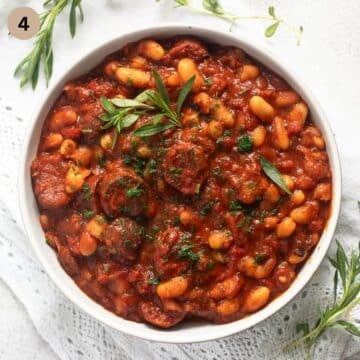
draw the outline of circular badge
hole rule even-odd
[[[8,17],[7,22],[8,29],[11,35],[18,39],[24,40],[29,39],[36,35],[40,27],[40,22],[39,15],[32,8],[28,7],[18,7],[11,12]]]

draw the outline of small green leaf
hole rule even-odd
[[[223,15],[224,13],[224,11],[218,0],[203,0],[202,3],[203,7],[214,14],[219,15]]]
[[[152,90],[146,90],[144,91],[137,95],[137,96],[133,99],[141,103],[143,103],[150,100],[150,96],[152,96],[154,95],[154,91]]]
[[[251,151],[253,144],[253,142],[251,138],[248,134],[245,134],[238,138],[237,143],[237,148],[240,153],[244,153],[249,152]]]
[[[154,278],[149,279],[148,284],[153,285],[158,285],[160,282],[160,278],[156,277],[152,277]]]
[[[168,124],[147,124],[139,128],[134,131],[134,135],[141,137],[146,137],[154,135],[176,126],[177,125],[170,123],[166,123]]]
[[[341,244],[336,240],[337,247],[336,256],[336,261],[338,268],[339,272],[342,282],[343,287],[347,286],[346,285],[346,268],[348,264],[347,258],[344,250]]]
[[[309,325],[308,323],[298,323],[296,326],[296,332],[298,333],[302,331],[304,336],[308,334],[310,330]]]
[[[264,157],[260,156],[259,161],[262,168],[265,174],[277,185],[284,191],[288,194],[290,195],[292,194],[288,187],[287,186],[281,175],[274,165],[266,159]]]
[[[144,109],[153,109],[153,107],[149,105],[138,101],[134,99],[126,99],[114,98],[109,100],[111,103],[120,108],[125,108]]]
[[[195,80],[196,76],[194,74],[185,84],[181,89],[177,100],[177,113],[179,117],[180,113],[183,104],[191,90]]]
[[[160,113],[161,114],[157,114],[153,116],[153,124],[155,125],[159,124],[161,120],[164,116],[164,114]]]
[[[341,328],[342,328],[351,334],[355,336],[360,337],[360,329],[353,324],[348,322],[344,320],[338,320],[334,323],[334,327]]]
[[[334,298],[333,302],[335,305],[337,297],[338,280],[338,270],[336,270],[334,276],[334,281],[333,279],[334,283],[333,296]]]
[[[269,15],[273,17],[274,18],[276,18],[275,11],[275,10],[274,6],[269,6],[268,11]]]
[[[178,6],[175,7],[187,6],[188,5],[188,1],[186,0],[174,0],[176,4],[177,2]],[[160,0],[156,0],[158,1]]]
[[[71,6],[69,20],[69,25],[71,37],[74,37],[76,32],[76,6],[77,0],[73,0]]]
[[[300,35],[303,34],[304,31],[303,26],[300,26],[299,29]]]
[[[268,38],[272,37],[275,33],[280,23],[278,20],[277,22],[273,23],[273,24],[266,28],[265,32],[265,36]]]
[[[105,111],[109,113],[112,113],[116,111],[116,108],[114,106],[105,96],[101,96],[100,98],[100,102]]]
[[[138,119],[141,115],[142,114],[135,113],[132,113],[125,115],[122,121],[122,128],[127,128],[133,125]]]
[[[154,78],[155,80],[156,86],[158,90],[161,97],[168,106],[170,106],[170,100],[168,92],[158,72],[154,70],[153,73]]]

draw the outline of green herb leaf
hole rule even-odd
[[[240,153],[244,153],[252,151],[251,150],[253,145],[253,141],[252,140],[248,134],[245,134],[238,138],[237,144],[237,148]]]
[[[116,107],[121,108],[125,108],[144,109],[153,109],[153,107],[147,104],[141,102],[134,99],[128,99],[112,98],[114,99],[110,99],[111,103],[115,105]]]
[[[178,258],[181,259],[185,259],[193,261],[198,261],[200,256],[192,251],[193,250],[195,246],[192,244],[183,244],[178,250]]]
[[[93,216],[94,215],[94,211],[92,210],[86,209],[82,211],[82,213],[85,218],[89,218]]]
[[[195,80],[195,75],[193,75],[185,84],[180,91],[179,94],[177,101],[177,113],[179,117],[180,115],[181,109],[183,104],[191,90]]]
[[[89,184],[85,183],[84,183],[82,187],[82,189],[84,196],[85,200],[89,201],[91,198],[92,192],[90,187]]]
[[[348,322],[344,320],[339,320],[334,323],[333,327],[340,328],[342,328],[351,334],[355,336],[360,337],[360,329],[353,324]]]
[[[148,137],[162,132],[175,126],[177,126],[171,123],[167,123],[165,124],[147,124],[139,128],[134,131],[134,135],[141,137]]]
[[[207,10],[217,15],[223,15],[224,13],[224,11],[218,0],[203,0],[202,3],[203,7]]]
[[[138,197],[142,195],[143,193],[143,189],[139,188],[139,186],[135,186],[135,187],[130,188],[125,191],[126,196],[130,198]]]
[[[274,6],[269,6],[268,11],[269,15],[275,18],[276,18],[275,11],[275,10]]]
[[[309,324],[307,323],[298,323],[296,326],[296,332],[298,333],[302,331],[304,335],[307,335],[309,333],[310,329]]]
[[[158,125],[163,117],[164,117],[164,114],[161,113],[159,114],[154,115],[153,119],[153,123],[154,125]]]
[[[158,277],[154,277],[150,279],[149,278],[148,284],[153,285],[158,285],[160,282],[160,278]]]
[[[161,97],[168,106],[170,107],[170,100],[168,92],[160,76],[157,71],[156,72],[154,69],[153,74],[155,80],[156,86]]]
[[[281,22],[277,21],[276,22],[269,26],[265,29],[265,36],[268,38],[272,37],[275,33],[280,23]]]
[[[292,194],[288,187],[287,186],[281,175],[274,165],[266,159],[264,157],[260,156],[259,161],[262,168],[265,174],[277,185],[284,191],[288,194],[290,195]]]

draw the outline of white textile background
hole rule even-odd
[[[290,304],[266,321],[251,329],[226,339],[201,344],[176,346],[147,342],[119,333],[100,324],[75,307],[60,293],[35,259],[23,231],[17,206],[17,163],[25,129],[32,120],[31,114],[35,104],[47,93],[42,81],[35,93],[29,89],[19,90],[17,81],[12,78],[13,67],[31,47],[32,41],[21,41],[10,38],[7,33],[6,18],[12,8],[27,5],[40,11],[42,2],[33,0],[0,0],[0,237],[0,359],[47,359],[96,359],[180,359],[303,359],[301,348],[291,353],[283,353],[282,349],[294,336],[295,322],[316,318],[318,308],[330,303],[332,286],[332,274],[326,261],[305,289]],[[271,2],[260,0],[221,0],[224,7],[238,14],[263,14],[269,5],[274,5],[277,12],[294,23],[301,22],[305,30],[302,46],[296,46],[291,34],[280,28],[277,37],[269,41],[262,37],[264,24],[256,22],[243,22],[232,31],[244,35],[271,49],[278,56],[293,67],[312,89],[327,113],[338,142],[343,167],[344,189],[341,218],[337,230],[337,237],[348,248],[356,246],[360,232],[360,218],[356,202],[360,195],[360,174],[359,125],[358,118],[360,111],[359,91],[360,71],[360,2],[356,0],[275,0]],[[96,0],[83,0],[85,19],[74,40],[70,39],[67,27],[67,15],[62,16],[56,25],[54,45],[55,49],[55,64],[53,81],[86,52],[110,38],[137,27],[166,22],[207,25],[226,31],[229,25],[217,19],[195,14],[183,9],[173,10],[172,0]],[[360,359],[360,343],[343,332],[332,331],[320,341],[313,359]]]

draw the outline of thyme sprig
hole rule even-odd
[[[283,18],[280,18],[276,15],[274,6],[270,6],[268,9],[268,14],[261,16],[239,16],[235,14],[225,11],[221,5],[219,0],[202,0],[202,8],[192,5],[189,0],[173,0],[176,4],[175,8],[181,7],[185,7],[195,12],[206,14],[220,18],[231,23],[231,29],[238,21],[243,20],[257,20],[271,22],[271,24],[265,29],[264,33],[265,37],[269,38],[274,36],[280,24],[282,24],[288,28],[294,35],[296,39],[298,45],[300,44],[303,31],[303,27],[301,26],[297,27],[291,24]]]

